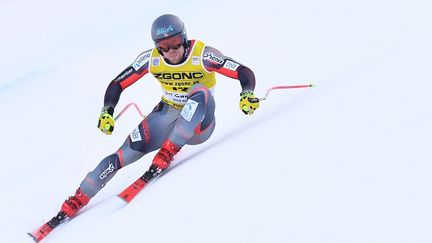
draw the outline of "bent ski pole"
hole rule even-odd
[[[259,97],[260,101],[266,100],[272,90],[280,89],[284,89],[303,88],[307,88],[314,87],[314,84],[307,84],[305,85],[292,85],[278,86],[274,86],[268,89],[264,97],[260,98]],[[115,118],[115,122],[116,121],[132,106],[134,106],[141,117],[144,118],[146,117],[141,111],[137,104],[133,102],[132,102],[128,104],[127,104]]]
[[[117,121],[123,114],[128,109],[129,109],[130,106],[134,106],[139,114],[142,118],[145,118],[145,114],[144,116],[137,104],[133,102],[130,103],[124,107],[122,111],[115,117],[115,121]]]
[[[302,88],[308,88],[316,86],[313,84],[307,84],[305,85],[294,85],[278,86],[274,86],[268,89],[264,97],[260,98],[259,97],[260,101],[266,100],[268,98],[269,94],[272,90],[281,89],[285,89]]]

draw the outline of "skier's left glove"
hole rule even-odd
[[[102,132],[108,135],[111,135],[114,129],[114,121],[115,121],[113,117],[114,109],[113,107],[104,106],[102,110],[101,114],[99,118],[98,127]]]
[[[259,105],[260,99],[255,96],[253,92],[253,91],[248,90],[246,91],[242,91],[240,94],[241,98],[240,99],[240,109],[247,115],[252,115],[257,108],[259,108]]]

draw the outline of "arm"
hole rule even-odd
[[[255,85],[255,77],[253,71],[247,67],[235,61],[231,58],[224,55],[218,50],[210,46],[206,46],[204,50],[202,58],[204,66],[209,72],[214,71],[228,77],[234,78],[239,80],[242,88],[242,92],[240,94],[240,109],[247,115],[252,115],[259,106],[259,99],[255,97],[254,93]]]
[[[104,107],[112,108],[112,112],[119,101],[120,96],[123,91],[134,83],[146,74],[148,73],[149,62],[152,49],[148,51],[144,52],[138,56],[134,62],[118,75],[115,79],[111,81],[106,90],[104,98]]]
[[[99,118],[98,127],[100,130],[108,135],[112,134],[114,127],[114,120],[113,116],[114,112],[114,109],[118,102],[122,91],[134,83],[148,72],[150,58],[152,50],[148,51],[144,52],[139,56],[137,57],[135,61],[122,72],[113,80],[111,81],[106,90],[104,100],[104,106],[102,110],[101,114]]]
[[[209,46],[206,46],[204,50],[202,58],[204,66],[209,72],[213,71],[221,74],[228,77],[239,80],[243,91],[254,91],[255,87],[255,77],[253,71],[246,66],[237,62],[231,58],[224,55],[217,49]]]

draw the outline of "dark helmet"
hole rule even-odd
[[[170,14],[166,14],[158,17],[153,23],[151,29],[151,33],[155,46],[158,41],[159,41],[166,38],[180,34],[182,38],[183,44],[186,49],[187,45],[187,41],[188,42],[186,34],[186,29],[182,20],[178,17],[174,15]]]

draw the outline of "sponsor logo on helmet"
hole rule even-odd
[[[222,64],[224,63],[224,59],[220,58],[222,57],[217,56],[213,53],[205,53],[203,57],[203,60],[208,60],[214,63],[218,64]]]
[[[166,35],[170,32],[173,32],[174,31],[174,27],[171,25],[170,25],[167,27],[157,28],[156,31],[156,35],[158,36],[162,35]]]
[[[163,73],[153,73],[154,77],[160,80],[165,80],[163,79],[172,80],[189,80],[203,78],[205,73],[201,72],[165,72]]]

